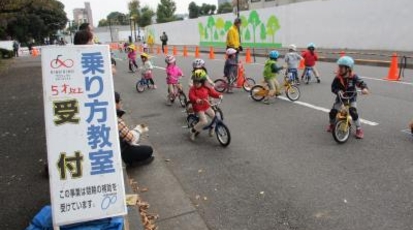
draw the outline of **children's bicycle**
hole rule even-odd
[[[155,85],[151,84],[150,79],[147,79],[143,77],[142,76],[141,80],[139,80],[136,84],[136,88],[137,92],[141,93],[145,91],[147,89],[153,89]]]
[[[347,91],[341,94],[338,94],[338,97],[342,105],[342,106],[341,110],[337,113],[336,122],[335,120],[334,127],[332,133],[334,139],[337,143],[342,144],[346,142],[349,138],[351,131],[351,121],[352,119],[349,111],[350,107],[350,100],[354,98],[357,93],[357,91]],[[348,96],[343,96],[345,95],[350,95]]]
[[[288,76],[289,75],[284,75],[284,81],[281,90],[284,90],[288,99],[292,101],[297,101],[300,97],[301,95],[299,87],[293,83]],[[256,85],[251,89],[250,94],[251,98],[255,101],[261,101],[266,97],[267,97],[270,91],[268,86],[266,83],[263,85]]]
[[[181,106],[183,108],[185,108],[187,104],[187,98],[185,94],[182,89],[182,87],[179,83],[177,84],[173,84],[173,92],[170,92],[168,96],[168,101],[170,104],[168,105],[170,105],[175,102],[175,99],[178,98]]]
[[[313,67],[305,67],[304,71],[304,75],[303,76],[305,84],[309,84],[312,79],[315,78],[315,73]],[[317,83],[320,83],[320,81],[317,77]]]
[[[218,79],[214,81],[215,86],[215,90],[221,93],[227,91],[227,92],[231,91],[235,84],[237,84],[238,77],[236,76],[230,76],[229,79],[225,77],[221,79]],[[245,74],[245,70],[243,65],[242,62],[239,62],[238,67],[238,73],[242,73],[241,74],[244,80],[243,81],[242,85],[243,89],[247,92],[250,92],[251,88],[255,85],[255,80],[246,76]]]
[[[218,142],[224,147],[230,146],[229,145],[231,141],[231,135],[229,129],[223,122],[216,113],[209,125],[205,126],[202,130],[211,130],[213,129],[216,135]],[[199,121],[199,117],[195,114],[191,114],[187,116],[187,120],[189,128],[193,128],[197,123]],[[220,104],[222,100],[222,99],[217,103]]]

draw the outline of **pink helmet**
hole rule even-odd
[[[176,58],[175,57],[171,55],[167,55],[165,59],[165,62],[168,64],[174,63],[176,60]]]

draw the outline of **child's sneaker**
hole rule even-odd
[[[334,125],[335,124],[329,124],[326,130],[326,131],[331,133],[332,131],[333,133]]]
[[[356,135],[355,135],[357,139],[363,139],[364,137],[364,133],[362,129],[360,128],[359,127],[356,131]]]
[[[319,77],[315,78],[317,79],[317,83],[320,83],[321,81]]]
[[[157,89],[157,86],[155,85],[154,84],[153,89]]]
[[[196,133],[196,131],[192,129],[190,129],[190,139],[191,141],[195,141]]]
[[[263,103],[267,105],[271,104],[270,103],[269,99],[267,98],[263,100]]]
[[[213,137],[215,133],[215,129],[214,128],[210,128],[209,132],[209,136],[212,137]]]

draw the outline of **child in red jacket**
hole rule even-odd
[[[320,83],[320,78],[319,73],[315,67],[316,63],[317,60],[318,62],[318,56],[316,52],[315,51],[315,45],[314,43],[310,43],[307,48],[307,51],[302,53],[302,57],[304,58],[305,69],[302,74],[301,79],[302,81],[305,73],[308,68],[312,69],[314,73],[318,83]]]
[[[190,89],[189,94],[189,99],[193,106],[193,109],[199,118],[198,122],[190,131],[190,140],[194,141],[197,133],[198,133],[208,124],[207,115],[211,118],[215,117],[215,112],[211,107],[209,103],[209,97],[217,98],[221,98],[223,96],[212,88],[206,87],[205,83],[207,79],[207,75],[205,71],[201,69],[198,70],[194,71],[192,78],[193,80],[193,85]],[[209,135],[213,137],[214,129],[210,129]]]

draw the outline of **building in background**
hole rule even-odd
[[[85,2],[85,8],[75,8],[73,11],[73,17],[75,22],[79,24],[81,24],[86,22],[92,25],[93,27],[93,20],[91,7],[89,2]]]
[[[222,4],[227,2],[230,3],[231,3],[231,0],[218,0],[218,6]]]
[[[302,2],[309,1],[317,1],[315,0],[249,0],[249,9],[259,9],[263,8],[272,7],[289,4]],[[319,1],[327,1],[325,0],[316,0]]]

